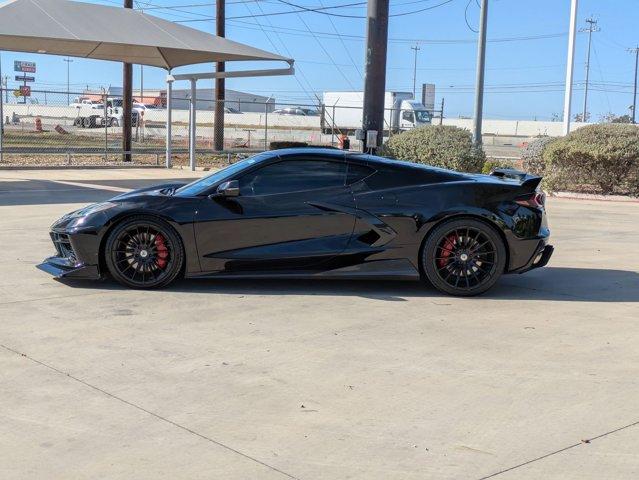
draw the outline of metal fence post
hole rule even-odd
[[[196,149],[196,80],[191,78],[191,94],[190,111],[189,134],[189,162],[191,171],[195,171],[196,165],[195,153]]]
[[[334,146],[335,142],[335,119],[336,105],[335,103],[332,107],[332,119],[331,138],[331,145]]]
[[[173,81],[172,79],[167,79],[167,88],[166,111],[167,118],[166,121],[166,142],[165,146],[166,152],[166,156],[165,160],[166,164],[166,168],[172,168],[172,100],[171,102]]]
[[[105,157],[105,161],[109,162],[108,161],[108,128],[109,122],[107,104],[108,97],[105,91],[103,94],[103,106],[104,124],[105,144],[104,142],[105,153],[104,151]]]
[[[1,72],[0,73],[0,162],[4,161],[3,160],[3,141],[4,131],[5,125],[3,108],[4,98],[3,94]]]
[[[5,123],[3,108],[4,97],[3,86],[2,68],[1,63],[1,57],[0,59],[0,162],[4,161],[3,160],[3,137],[4,133]]]
[[[265,101],[265,124],[264,143],[264,151],[268,150],[268,99],[266,103]],[[249,134],[249,139],[250,137],[250,132]]]

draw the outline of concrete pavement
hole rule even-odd
[[[60,284],[34,267],[52,251],[47,228],[55,218],[87,202],[102,200],[134,185],[194,176],[192,172],[155,170],[100,171],[0,172],[0,414],[0,477],[8,479],[338,479],[614,479],[635,479],[639,474],[639,322],[639,262],[636,251],[639,228],[639,204],[550,199],[548,208],[556,253],[548,268],[502,279],[495,289],[483,297],[468,299],[451,298],[414,282],[242,281],[183,281],[166,290],[149,292],[126,290],[111,282]]]

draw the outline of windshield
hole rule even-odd
[[[177,189],[174,195],[179,196],[196,196],[202,193],[208,189],[213,185],[229,177],[239,173],[249,168],[262,160],[273,157],[273,155],[266,152],[264,152],[240,161],[201,179],[198,180]]]
[[[415,113],[417,122],[420,123],[427,123],[431,122],[431,115],[429,111],[423,110],[416,110]]]

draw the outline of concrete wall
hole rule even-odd
[[[553,136],[562,136],[562,122],[514,120],[496,120],[486,119],[483,123],[483,135],[532,137],[544,135]],[[283,115],[247,112],[242,114],[225,114],[225,120],[227,124],[251,126],[264,126],[267,120],[269,126],[284,128],[320,129],[320,117],[287,116]],[[63,124],[77,116],[77,108],[67,106],[4,104],[4,116],[11,118],[14,112],[21,117],[32,117],[39,116],[51,119],[58,119]],[[147,121],[164,123],[166,119],[166,109],[148,109],[143,117]],[[472,126],[472,119],[466,119],[444,118],[443,125],[452,125],[471,130]],[[209,110],[197,110],[197,124],[212,124],[215,114]],[[177,123],[188,123],[188,110],[173,110],[173,121]],[[579,128],[588,124],[584,123],[571,123],[571,129]]]
[[[498,120],[484,119],[482,126],[482,134],[487,134],[501,136],[521,136],[525,137],[546,136],[550,136],[554,137],[563,135],[563,122],[516,120]],[[472,130],[472,119],[466,119],[444,118],[443,125],[451,125],[470,130]],[[571,125],[571,131],[589,124],[572,122]]]

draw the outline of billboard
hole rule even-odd
[[[422,85],[422,103],[426,108],[427,110],[431,111],[435,111],[435,84],[426,83]]]
[[[25,76],[27,75],[22,76],[16,75],[15,77],[15,81],[26,82],[35,82],[35,77],[29,76]]]
[[[36,66],[35,62],[21,61],[16,61],[18,60],[14,61],[14,71],[18,72],[31,73],[36,73]]]

